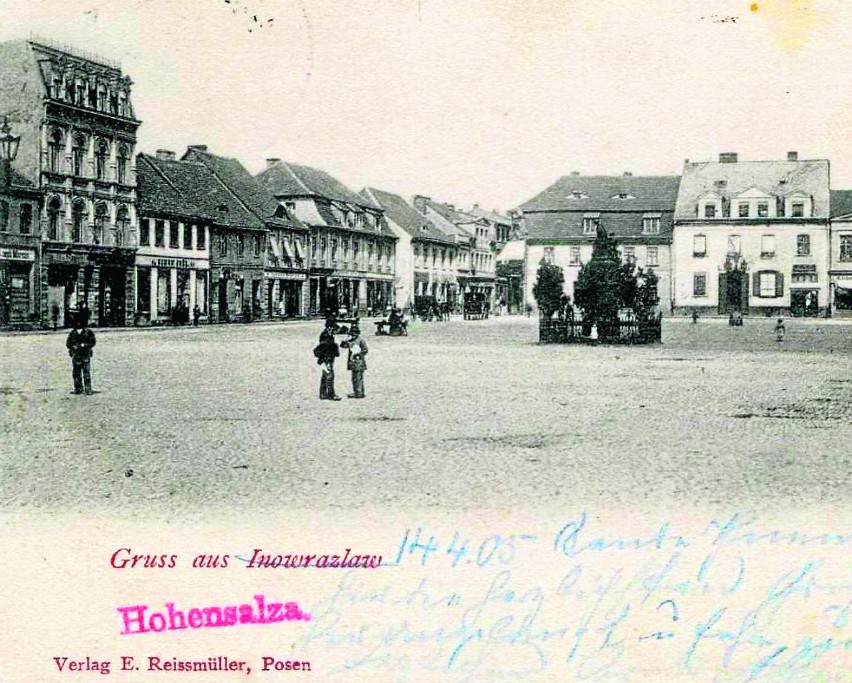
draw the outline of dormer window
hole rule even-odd
[[[613,196],[612,199],[623,200],[635,199],[636,197],[625,192],[621,192]]]
[[[661,214],[657,213],[648,213],[643,216],[643,233],[648,234],[660,234],[661,218]]]
[[[757,213],[758,217],[768,217],[769,213],[769,206],[768,202],[759,202],[757,206]]]
[[[750,207],[748,203],[742,202],[738,204],[738,216],[741,218],[748,218],[750,214]]]
[[[712,219],[716,217],[717,213],[717,208],[715,203],[709,203],[704,205],[704,217],[708,219]]]
[[[217,208],[220,213],[227,213],[229,210],[228,206],[225,204],[220,204]]]
[[[576,200],[583,199],[587,199],[590,197],[586,194],[578,191],[572,191],[566,198]]]
[[[794,202],[791,206],[791,217],[795,218],[799,218],[804,217],[804,202]]]
[[[583,234],[596,234],[600,219],[600,213],[588,213],[583,216],[582,227]]]

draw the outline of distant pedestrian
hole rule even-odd
[[[51,309],[51,314],[53,326],[53,330],[56,331],[58,328],[58,321],[60,310],[58,304],[53,303]]]
[[[367,368],[365,357],[368,352],[367,345],[365,339],[361,336],[358,324],[354,323],[350,328],[349,337],[346,341],[342,342],[341,346],[348,349],[348,357],[347,368],[352,372],[352,377],[353,393],[348,395],[349,398],[365,398],[364,379],[364,372]]]
[[[774,329],[777,342],[783,342],[785,337],[786,330],[784,324],[783,319],[779,318],[776,325]]]
[[[193,310],[193,325],[198,328],[201,315],[201,311],[198,305],[196,305]]]
[[[697,324],[699,318],[699,314],[697,310],[694,309],[692,313],[692,324]]]
[[[329,400],[338,401],[342,399],[336,395],[334,385],[334,365],[336,358],[340,355],[338,346],[334,337],[335,329],[333,321],[327,321],[326,326],[320,336],[318,345],[314,349],[313,353],[317,359],[317,363],[322,366],[322,374],[319,395],[320,400]]]
[[[74,389],[73,393],[90,395],[93,393],[91,385],[91,368],[92,350],[96,343],[95,333],[88,327],[88,316],[86,311],[82,311],[74,318],[74,327],[67,337],[66,346],[72,361],[72,373]]]

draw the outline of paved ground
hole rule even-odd
[[[743,329],[731,329],[722,321],[665,321],[663,345],[640,348],[537,346],[535,320],[513,317],[470,322],[417,323],[408,338],[371,337],[366,401],[320,402],[316,398],[319,375],[311,353],[320,325],[314,323],[101,332],[96,350],[94,397],[70,396],[70,368],[62,334],[0,336],[0,465],[0,491],[5,509],[31,508],[139,513],[227,505],[247,508],[369,505],[402,506],[527,506],[602,502],[612,504],[809,502],[849,500],[852,432],[852,325],[829,321],[788,321],[788,340],[776,344],[770,320],[747,320]],[[338,387],[349,389],[344,364],[339,364]]]

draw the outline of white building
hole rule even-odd
[[[825,312],[829,299],[828,269],[829,265],[829,162],[825,160],[799,161],[796,152],[789,152],[787,160],[741,162],[735,153],[721,154],[718,162],[685,163],[677,200],[673,244],[674,310],[684,314],[699,311],[723,314],[733,311],[755,314],[817,315]]]
[[[831,311],[833,315],[842,316],[852,316],[852,191],[848,190],[831,192],[831,212],[830,229],[831,257],[829,274],[830,280],[830,295]]]

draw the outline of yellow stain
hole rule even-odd
[[[750,11],[753,12],[757,12],[759,9],[759,5],[756,3],[752,3],[750,6]]]
[[[825,18],[816,11],[812,0],[765,0],[760,3],[750,3],[750,10],[754,16],[765,22],[774,43],[778,48],[786,52],[794,52],[801,49],[818,28]]]

